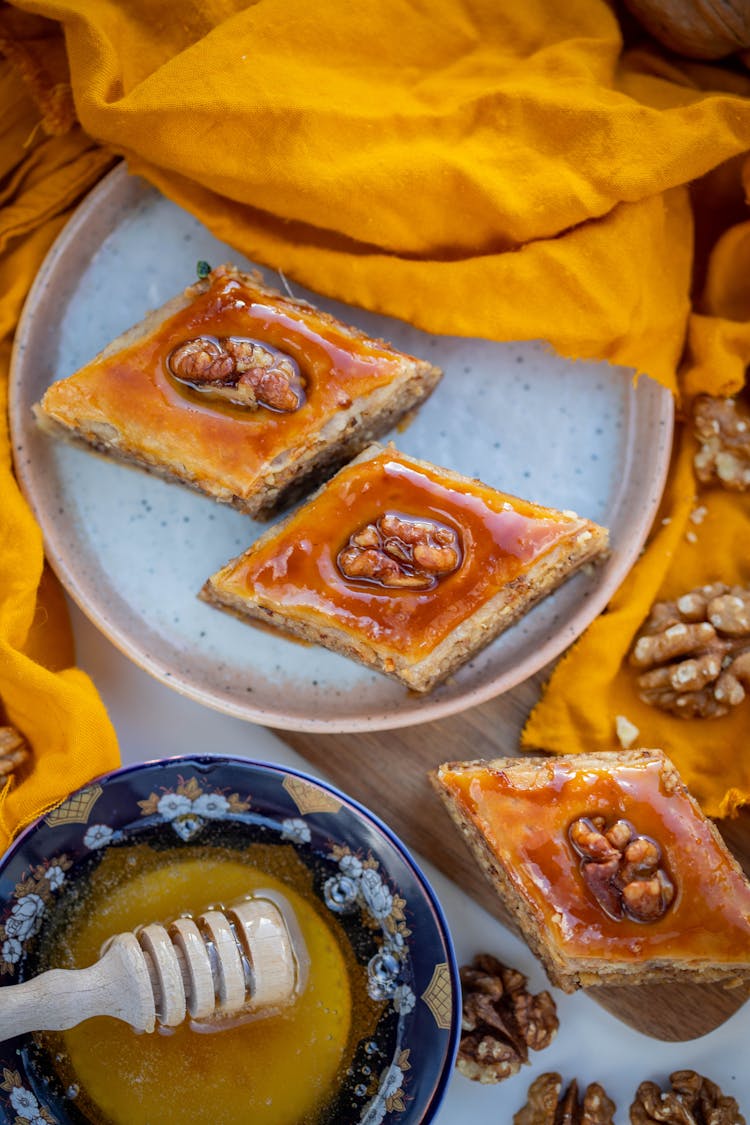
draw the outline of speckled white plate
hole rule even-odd
[[[44,532],[48,557],[73,599],[122,651],[163,682],[220,711],[281,728],[335,731],[390,728],[435,719],[484,701],[524,680],[567,647],[602,609],[635,560],[651,524],[663,487],[671,445],[672,405],[669,394],[645,377],[634,387],[630,372],[603,364],[569,362],[538,343],[510,344],[431,336],[401,322],[350,308],[295,288],[297,294],[401,348],[441,365],[446,377],[409,427],[393,437],[402,450],[533,500],[583,514],[610,527],[613,550],[608,562],[591,574],[580,573],[429,696],[422,698],[342,657],[251,628],[195,598],[205,578],[251,543],[263,526],[190,491],[45,436],[34,424],[31,408],[52,381],[73,372],[112,339],[194,279],[196,260],[243,262],[193,218],[119,166],[87,197],[53,247],[29,296],[17,337],[11,376],[11,424],[17,474]]]

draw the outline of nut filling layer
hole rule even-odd
[[[284,413],[293,413],[304,403],[304,382],[296,361],[272,346],[248,338],[200,336],[182,343],[172,350],[167,361],[169,372],[180,382],[198,391],[203,395],[252,410],[262,407]]]
[[[606,915],[616,921],[627,919],[645,923],[657,921],[665,914],[674,898],[675,887],[662,866],[661,848],[652,838],[640,835],[629,821],[618,819],[608,828],[604,817],[594,816],[577,818],[569,827],[569,838],[573,848],[581,859],[580,871],[585,883]]]
[[[458,569],[463,558],[457,531],[441,523],[401,516],[395,513],[387,513],[351,535],[347,545],[338,553],[337,564],[342,575],[348,579],[373,583],[388,588],[432,589],[441,580]]]

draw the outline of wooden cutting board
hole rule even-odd
[[[481,706],[437,722],[388,731],[369,733],[317,734],[277,731],[280,736],[339,787],[377,813],[410,847],[418,851],[504,923],[509,924],[500,903],[444,811],[427,778],[428,771],[445,761],[488,758],[518,754],[519,733],[551,670],[550,666],[512,691]],[[590,990],[589,994],[613,1014],[641,1032],[663,1040],[681,1041],[699,1037],[721,1024],[750,996],[750,987],[728,989],[721,984],[609,987]],[[718,825],[746,872],[750,872],[750,815]]]

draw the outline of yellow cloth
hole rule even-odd
[[[68,114],[64,93],[49,77],[62,63],[62,40],[52,23],[18,31],[20,10],[61,22],[77,114],[83,129],[244,253],[328,295],[409,320],[431,331],[513,339],[543,338],[564,355],[606,358],[649,373],[674,391],[691,309],[695,236],[697,277],[705,268],[706,254],[729,221],[713,203],[728,185],[738,185],[738,159],[750,149],[750,78],[740,68],[665,60],[653,47],[636,45],[624,52],[616,16],[606,0],[526,0],[522,5],[505,0],[379,0],[375,4],[268,0],[18,0],[5,9],[6,48],[38,96],[46,93],[56,127],[61,134]],[[558,674],[561,683],[575,660],[584,674],[613,691],[626,641],[664,579],[693,495],[691,473],[682,452],[670,484],[672,518],[613,605]],[[684,385],[689,393],[707,385],[726,394],[742,380],[749,347],[743,318],[716,310],[745,300],[732,268],[717,268],[705,286],[705,304],[689,319],[691,358]],[[594,732],[603,738],[605,697],[594,702],[586,680],[590,714],[575,711],[573,692],[555,685],[531,725],[552,749],[571,749]],[[714,506],[732,512],[723,543],[745,524],[742,503],[718,496],[700,539],[715,525]],[[610,675],[601,676],[595,640],[619,608],[623,625],[603,643]],[[717,260],[737,261],[746,246],[740,231],[716,250]],[[693,573],[718,565],[718,554],[692,551]],[[544,716],[560,712],[568,722],[557,746]],[[743,204],[734,197],[733,221],[741,221]]]
[[[112,160],[72,126],[73,116],[60,117],[66,95],[57,84],[31,86],[42,101],[36,105],[8,62],[0,59],[0,304],[0,722],[7,720],[23,733],[32,747],[30,759],[18,772],[17,782],[4,785],[0,791],[0,851],[4,850],[15,832],[95,775],[116,766],[119,760],[115,736],[93,685],[83,673],[72,667],[74,657],[66,608],[56,581],[44,569],[42,537],[12,475],[6,407],[11,338],[26,294],[44,256],[65,221],[69,207],[100,175]],[[16,19],[13,29],[20,35],[31,26]],[[53,137],[48,132],[60,125],[68,131]],[[0,22],[0,51],[4,28]]]
[[[510,339],[544,338],[565,355],[604,357],[645,371],[672,387],[687,320],[692,222],[684,185],[750,146],[750,79],[710,66],[665,62],[655,51],[635,50],[623,55],[619,24],[606,0],[526,1],[494,0],[380,0],[376,3],[292,0],[34,0],[13,0],[19,7],[63,22],[76,107],[85,131],[128,158],[129,165],[199,216],[215,233],[249,255],[328,295],[409,320],[431,331]]]
[[[750,717],[750,700],[718,720],[685,720],[663,713],[639,699],[626,655],[654,600],[671,600],[704,583],[718,581],[750,587],[750,494],[733,494],[719,487],[702,488],[694,478],[692,462],[696,446],[688,425],[679,427],[673,466],[651,543],[607,609],[556,667],[542,703],[536,707],[525,728],[522,741],[526,748],[545,748],[559,753],[619,749],[614,727],[616,716],[623,715],[639,729],[637,745],[660,746],[670,755],[687,784],[710,816],[734,816],[740,806],[750,803],[750,756],[747,752]],[[734,394],[742,389],[750,356],[750,222],[732,225],[717,241],[710,259],[702,298],[689,326],[687,358],[682,380],[687,393]],[[732,213],[729,199],[717,191],[715,200],[725,215]],[[703,517],[696,523],[690,517],[695,510]]]

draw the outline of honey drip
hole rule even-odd
[[[276,536],[243,557],[223,580],[224,587],[242,597],[250,590],[259,600],[282,606],[286,617],[303,619],[317,613],[344,629],[398,652],[409,652],[419,659],[509,583],[520,578],[552,547],[581,529],[583,521],[562,516],[474,482],[456,482],[436,469],[415,465],[388,448],[375,457],[346,467],[330,486],[293,516]],[[353,580],[341,572],[340,556],[368,526],[378,527],[387,512],[416,524],[427,523],[451,533],[456,552],[455,568],[419,585],[386,586],[383,582]]]

